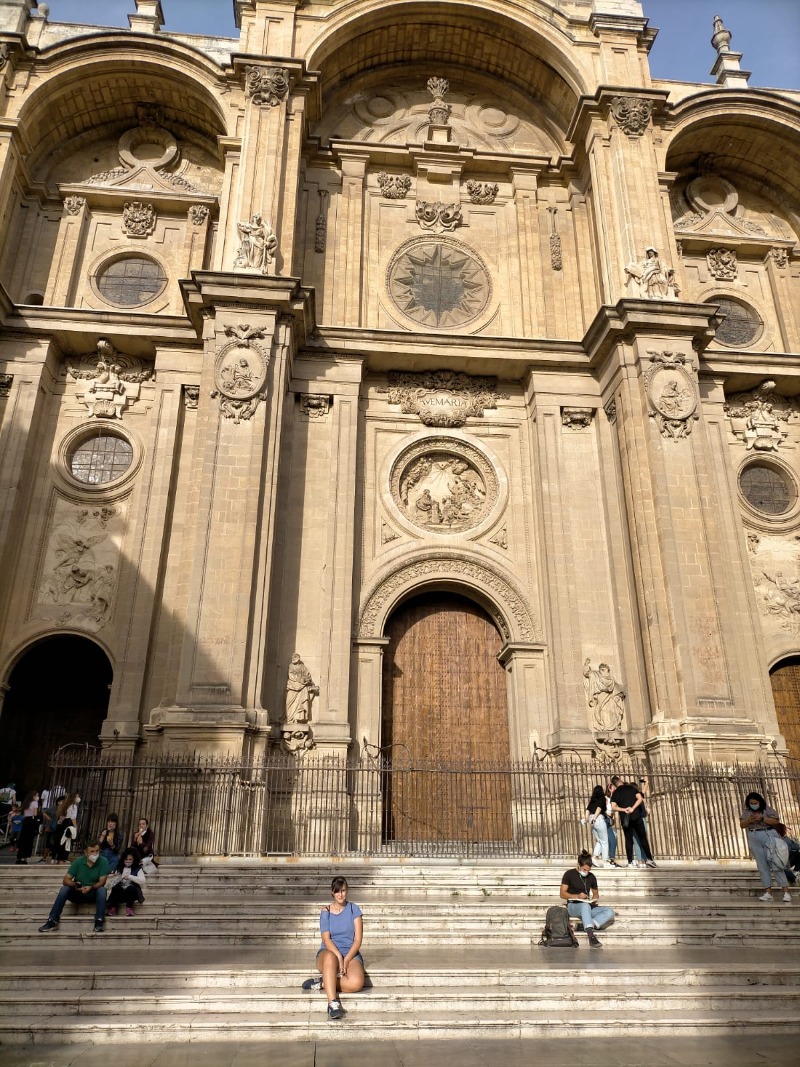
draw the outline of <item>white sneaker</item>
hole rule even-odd
[[[783,895],[783,902],[787,903],[791,903],[791,896],[790,894],[787,890]]]
[[[764,902],[769,902],[773,901],[773,897],[771,892],[767,891],[757,899]]]

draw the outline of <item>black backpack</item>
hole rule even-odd
[[[548,908],[539,945],[546,947],[578,947],[578,942],[569,919],[566,907],[557,905]]]

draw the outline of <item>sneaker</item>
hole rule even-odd
[[[641,865],[636,861],[631,861],[627,863],[627,867],[630,868],[637,868]]]
[[[789,892],[788,891],[783,894],[783,899],[782,897],[783,902],[787,903],[791,903],[791,896]]]
[[[591,948],[595,948],[602,947],[602,944],[595,934],[593,929],[587,930],[588,943]]]
[[[39,932],[48,932],[53,930],[57,928],[58,923],[48,919],[39,929]]]
[[[125,913],[127,917],[131,917],[134,915],[134,911],[132,907],[130,906],[126,906],[126,911]]]
[[[329,1020],[338,1020],[343,1018],[345,1013],[343,1008],[338,1000],[334,1000],[328,1004],[327,1012]]]
[[[104,922],[95,922],[94,927],[94,933],[100,933],[104,932]]]
[[[321,975],[317,977],[310,978],[303,982],[301,987],[304,992],[317,992],[322,990],[323,983]]]
[[[645,866],[651,868],[655,868],[658,866],[657,865],[654,860],[650,859],[646,861]]]
[[[759,897],[759,901],[768,902],[773,901],[773,897],[770,891],[766,891],[764,894]]]
[[[107,908],[106,914],[109,916],[116,916],[118,911],[117,906],[112,906]]]

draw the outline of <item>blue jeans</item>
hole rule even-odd
[[[593,859],[600,859],[604,862],[608,861],[609,857],[609,853],[608,830],[605,818],[602,815],[595,820],[592,826],[592,833],[596,843],[593,850]]]
[[[760,878],[765,889],[769,890],[773,882],[780,888],[786,888],[788,881],[785,872],[774,870],[770,867],[767,849],[767,839],[771,834],[767,831],[748,831],[747,837],[750,850],[756,862]]]
[[[612,826],[608,825],[607,829],[609,848],[609,860],[613,861],[615,859],[617,848],[617,836],[615,831]]]
[[[585,931],[592,927],[599,929],[614,919],[614,912],[611,908],[600,906],[591,907],[589,901],[568,901],[567,906],[569,916],[573,918],[580,918]]]
[[[50,922],[58,923],[65,904],[68,900],[76,904],[95,903],[95,923],[104,923],[106,905],[106,891],[105,886],[92,890],[84,895],[80,890],[66,886],[62,886],[55,900],[48,918]]]

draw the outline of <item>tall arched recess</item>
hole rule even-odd
[[[51,753],[66,744],[97,745],[101,728],[107,713],[112,672],[111,663],[102,648],[88,638],[70,634],[49,637],[32,646],[17,660],[6,681],[6,692],[0,716],[0,781],[15,781],[18,793],[41,788],[49,779],[48,762]]]
[[[777,663],[770,673],[770,677],[780,731],[786,741],[789,756],[796,762],[794,766],[800,769],[800,656],[792,656]]]

